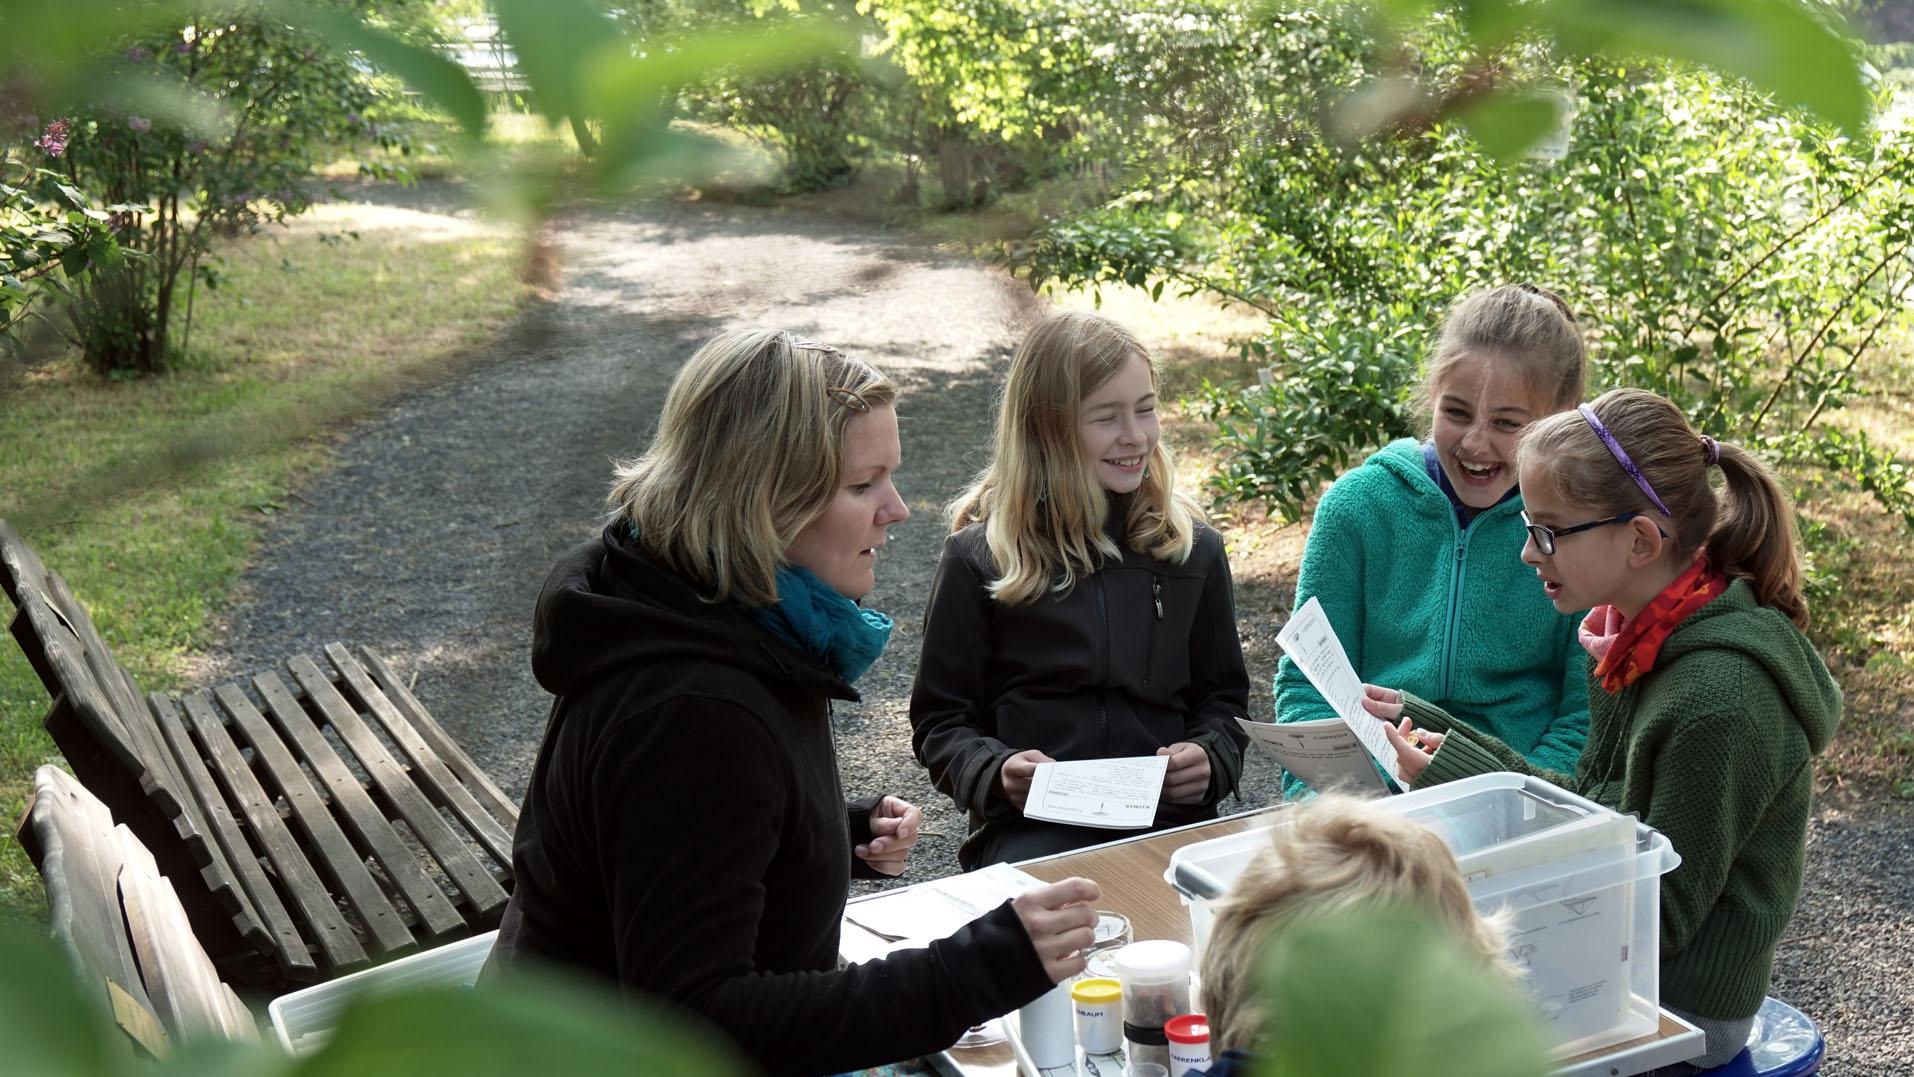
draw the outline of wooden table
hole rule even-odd
[[[1264,808],[1194,825],[1121,840],[1072,852],[1024,862],[1016,866],[1047,883],[1079,875],[1096,881],[1103,891],[1098,907],[1128,916],[1135,939],[1172,939],[1188,944],[1191,940],[1189,916],[1178,895],[1163,878],[1173,852],[1187,845],[1236,833],[1264,823],[1277,808]],[[1701,1032],[1663,1008],[1657,1033],[1561,1060],[1551,1077],[1626,1077],[1699,1055],[1704,1046]],[[949,1050],[965,1077],[1018,1077],[1008,1045]],[[843,925],[846,934],[867,935],[848,919]],[[883,945],[867,937],[846,950]]]

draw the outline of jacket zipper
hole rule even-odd
[[[1164,614],[1161,593],[1161,578],[1153,574],[1151,590],[1156,624],[1152,626],[1147,638],[1146,649],[1146,659],[1144,671],[1143,684],[1149,684],[1154,665],[1154,647],[1159,628]]]
[[[1466,557],[1470,531],[1457,525],[1451,509],[1451,522],[1456,544],[1448,606],[1447,628],[1444,636],[1441,666],[1441,700],[1450,699],[1463,584],[1466,572]]]
[[[1099,720],[1102,744],[1102,754],[1107,756],[1110,749],[1110,737],[1107,710],[1106,688],[1111,669],[1110,634],[1103,577],[1098,573],[1093,576],[1095,596],[1103,642],[1102,666],[1097,695]]]

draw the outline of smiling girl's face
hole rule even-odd
[[[1079,426],[1085,456],[1090,462],[1102,488],[1113,493],[1134,492],[1142,483],[1146,464],[1158,445],[1160,434],[1155,387],[1149,365],[1143,358],[1134,358],[1081,401]]]
[[[1451,365],[1434,391],[1432,436],[1440,463],[1461,501],[1473,509],[1484,509],[1497,504],[1517,483],[1515,439],[1536,416],[1530,387],[1514,363],[1494,354],[1464,358]]]

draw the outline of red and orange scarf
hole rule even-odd
[[[1729,582],[1725,575],[1711,569],[1704,554],[1698,554],[1693,564],[1650,601],[1633,619],[1625,621],[1612,605],[1592,608],[1580,628],[1581,643],[1597,661],[1594,672],[1606,692],[1617,693],[1651,670],[1666,639],[1687,617],[1725,591]]]

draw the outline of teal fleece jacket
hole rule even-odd
[[[1419,442],[1406,439],[1391,443],[1333,484],[1319,502],[1300,570],[1295,605],[1316,596],[1362,680],[1414,693],[1438,704],[1513,747],[1538,767],[1568,771],[1583,751],[1589,718],[1583,656],[1575,634],[1581,616],[1556,613],[1520,553],[1526,538],[1519,496],[1478,513],[1464,530],[1448,498],[1429,475]],[[1276,722],[1334,718],[1334,711],[1286,656],[1280,661],[1274,686]],[[1284,787],[1287,800],[1309,795],[1306,784],[1286,773]]]
[[[1842,711],[1842,694],[1814,647],[1782,613],[1758,603],[1746,581],[1740,581],[1689,617],[1666,639],[1652,670],[1616,694],[1591,685],[1591,736],[1573,774],[1542,772],[1504,744],[1420,699],[1405,696],[1405,711],[1420,727],[1447,733],[1416,785],[1418,789],[1478,773],[1507,770],[1534,773],[1642,821],[1668,837],[1683,862],[1662,878],[1660,936],[1662,1001],[1708,1018],[1734,1021],[1755,1014],[1767,993],[1774,954],[1800,892],[1812,790],[1812,758],[1828,746]]]

